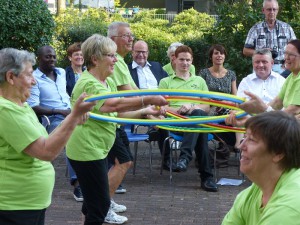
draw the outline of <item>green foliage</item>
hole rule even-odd
[[[106,12],[107,11],[91,8],[82,13],[77,9],[73,8],[68,8],[66,11],[55,18],[57,25],[53,46],[56,50],[57,55],[60,67],[66,67],[68,64],[67,58],[66,51],[69,45],[75,42],[83,42],[87,38],[93,34],[98,33],[106,36],[107,30],[107,23],[109,23],[111,19]]]
[[[207,32],[214,25],[215,21],[212,17],[205,13],[200,13],[195,10],[191,8],[192,9],[185,10],[177,15],[175,16],[174,21],[171,26],[169,30],[180,39],[185,38],[195,38],[195,37],[199,38],[203,36],[203,34]]]
[[[0,8],[0,25],[1,29],[0,40],[0,48],[11,47],[19,49],[23,49],[31,51],[34,51],[41,46],[51,43],[52,36],[54,29],[54,22],[52,17],[48,9],[46,4],[41,0],[15,0],[13,1],[1,1]]]
[[[217,5],[217,14],[219,17],[218,21],[215,27],[211,29],[209,33],[205,35],[206,42],[213,44],[222,44],[226,49],[229,57],[225,60],[227,68],[235,71],[239,80],[250,72],[252,71],[251,60],[250,58],[245,58],[242,53],[243,48],[246,37],[249,30],[254,24],[262,20],[261,15],[261,7],[254,8],[249,5],[246,0],[241,0],[236,2],[228,1],[224,1]],[[252,0],[253,4],[255,4],[256,0]]]

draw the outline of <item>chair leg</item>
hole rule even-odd
[[[133,175],[135,175],[136,167],[137,156],[138,142],[134,142],[134,160],[133,171]]]
[[[150,140],[149,143],[149,163],[150,177],[150,183],[152,180],[152,146]]]
[[[169,141],[170,137],[168,137],[164,140],[163,145],[163,149],[161,155],[162,158],[161,161],[160,175],[162,175],[163,171],[164,156],[167,142]]]

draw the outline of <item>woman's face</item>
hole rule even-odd
[[[223,54],[219,51],[215,49],[213,51],[212,57],[212,61],[213,65],[223,65],[225,58],[225,54]]]
[[[101,71],[101,73],[104,73],[106,77],[107,77],[112,74],[114,70],[114,66],[117,61],[118,61],[117,58],[116,52],[112,52],[112,53],[105,54],[101,60],[99,58],[98,63],[98,67]]]
[[[285,65],[286,69],[290,70],[291,71],[295,74],[296,73],[297,75],[300,70],[300,54],[299,54],[297,49],[294,45],[290,44],[289,43],[286,47],[284,55],[285,61]]]
[[[30,96],[30,91],[32,87],[32,86],[36,84],[36,82],[32,74],[33,72],[32,64],[30,63],[26,63],[24,69],[19,75],[20,76],[16,76],[12,79],[14,79],[15,95],[17,99],[19,99],[23,104]]]
[[[73,52],[71,57],[69,57],[70,62],[71,60],[71,65],[80,67],[84,64],[84,60],[83,55],[81,50],[79,51]]]
[[[262,139],[259,138],[253,135],[250,129],[247,129],[246,133],[246,137],[243,141],[239,147],[240,147],[241,151],[240,170],[251,179],[251,178],[259,176],[260,174],[273,164],[274,160],[274,154],[273,154],[268,151],[266,146]]]

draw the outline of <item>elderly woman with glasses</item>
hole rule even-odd
[[[275,110],[282,110],[290,114],[295,115],[300,114],[300,40],[296,39],[289,42],[286,48],[284,53],[285,65],[286,69],[290,70],[291,74],[287,78],[278,96],[274,99],[268,104],[264,103],[261,98],[250,92],[244,92],[252,99],[240,105],[240,108],[244,110],[249,113],[259,113],[267,111],[267,112]]]
[[[54,185],[55,173],[51,162],[59,155],[76,126],[85,122],[88,117],[87,113],[96,103],[88,103],[83,101],[85,94],[81,94],[76,102],[71,112],[65,119],[63,123],[48,136],[47,132],[42,124],[40,124],[36,115],[26,101],[30,94],[30,88],[37,83],[32,75],[33,69],[32,67],[35,63],[35,55],[26,51],[9,48],[0,50],[0,150],[0,224],[19,225],[43,225],[45,221],[45,214],[46,208],[51,204],[51,197]]]
[[[238,195],[232,207],[225,217],[223,221],[222,225],[242,225],[285,224],[294,225],[299,224],[300,212],[300,197],[299,193],[300,187],[300,126],[295,117],[284,112],[280,111],[275,111],[271,112],[263,113],[246,120],[246,136],[240,146],[241,151],[240,170],[254,183]]]
[[[82,212],[85,217],[84,225],[94,225],[103,223],[108,212],[111,203],[110,198],[107,165],[106,158],[115,141],[117,124],[116,123],[97,120],[88,120],[86,124],[76,128],[67,145],[66,150],[67,156],[71,164],[77,175],[78,180],[81,186],[82,192],[84,199],[82,207]],[[118,91],[116,85],[110,77],[114,70],[114,66],[117,61],[116,51],[118,46],[110,38],[95,34],[85,41],[81,46],[87,69],[84,71],[74,87],[71,99],[71,105],[77,100],[81,92],[85,92],[91,95]],[[149,114],[156,115],[160,115],[160,111],[154,106],[160,106],[167,105],[167,101],[161,96],[140,96],[132,98],[112,98],[104,100],[100,100],[92,110],[93,113],[105,115],[113,117],[141,118]],[[119,175],[117,172],[115,176],[120,176],[121,170]],[[148,105],[153,105],[145,108],[143,108]],[[114,222],[119,224],[119,221]]]

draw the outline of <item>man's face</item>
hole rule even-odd
[[[253,63],[253,68],[256,74],[259,78],[264,80],[267,79],[271,72],[272,67],[273,63],[273,60],[269,57],[267,55],[263,55],[258,54],[254,55],[252,63]]]
[[[265,20],[268,22],[274,22],[276,19],[278,13],[279,7],[277,3],[273,1],[269,2],[266,2],[265,7],[263,7],[262,11],[265,16]]]
[[[148,55],[148,48],[146,44],[147,43],[140,42],[136,42],[138,43],[135,43],[132,53],[133,60],[139,65],[143,67],[144,67],[147,61]]]
[[[183,52],[179,53],[175,60],[176,68],[176,73],[181,72],[179,73],[184,73],[189,71],[193,59],[191,54],[188,52]]]
[[[54,69],[57,61],[56,56],[56,54],[53,48],[49,47],[45,47],[42,51],[42,52],[38,59],[39,61],[39,68],[43,70],[44,71],[50,71]]]
[[[118,34],[117,36],[113,36],[112,39],[116,44],[117,46],[117,52],[123,57],[132,50],[132,47],[134,38],[131,32],[129,27],[120,26],[118,30]]]

